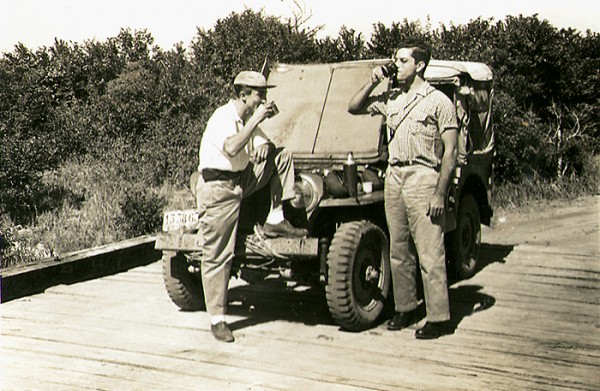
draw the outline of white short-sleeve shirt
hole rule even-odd
[[[219,170],[236,172],[244,170],[248,164],[249,160],[249,155],[252,149],[269,141],[268,137],[264,134],[260,128],[256,129],[253,137],[248,144],[246,148],[242,149],[238,154],[232,157],[228,156],[224,151],[224,144],[226,139],[238,133],[244,126],[243,120],[239,117],[233,100],[215,110],[208,122],[200,144],[198,170],[201,171],[205,168],[210,168]]]

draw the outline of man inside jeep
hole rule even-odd
[[[267,89],[275,86],[267,85],[265,77],[258,72],[242,71],[234,79],[234,98],[214,112],[208,122],[200,144],[199,159],[199,170],[201,176],[196,189],[197,203],[200,214],[200,233],[203,237],[201,265],[202,279],[207,311],[211,316],[211,332],[218,341],[233,342],[234,338],[225,318],[228,286],[234,253],[241,200],[268,184],[271,192],[271,207],[263,228],[264,234],[270,237],[282,236],[301,237],[308,235],[307,230],[293,227],[284,217],[282,202],[294,198],[294,170],[291,152],[284,148],[276,148],[258,126],[262,122],[276,113],[274,103],[266,103]]]

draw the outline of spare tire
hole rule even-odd
[[[341,198],[348,197],[349,195],[348,191],[344,183],[343,176],[342,172],[336,171],[332,171],[327,174],[324,180],[326,188],[331,195],[335,198]]]

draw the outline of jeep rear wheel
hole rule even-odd
[[[326,286],[326,298],[331,315],[342,328],[351,331],[360,331],[374,326],[382,312],[390,289],[391,276],[389,262],[389,246],[387,237],[381,228],[368,221],[355,221],[342,224],[337,230],[332,240],[327,258],[328,270],[328,282]]]
[[[448,256],[451,269],[457,279],[466,279],[471,277],[475,274],[478,260],[481,243],[481,226],[479,210],[475,199],[473,195],[469,193],[465,193],[461,198],[458,209],[457,220],[457,228],[448,234],[447,245]]]
[[[172,251],[164,251],[162,258],[164,283],[168,294],[172,301],[182,310],[187,311],[206,310],[201,275],[198,273],[190,273],[188,270],[188,263],[186,258],[183,254]]]

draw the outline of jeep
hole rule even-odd
[[[347,112],[348,101],[370,75],[372,68],[390,63],[389,58],[324,64],[294,64],[272,63],[263,71],[269,83],[278,86],[269,91],[269,98],[277,103],[281,113],[261,123],[261,127],[277,146],[286,146],[294,155],[296,197],[285,208],[286,217],[296,226],[308,228],[309,234],[306,238],[267,238],[260,229],[269,209],[268,186],[242,202],[232,274],[252,283],[274,274],[283,279],[323,286],[329,310],[334,320],[345,330],[360,331],[376,326],[392,297],[389,258],[389,240],[383,204],[384,177],[387,164],[387,146],[386,125],[382,116],[354,115]],[[431,60],[424,76],[432,85],[446,94],[456,105],[459,127],[458,164],[447,197],[445,240],[449,273],[460,279],[468,278],[476,272],[481,238],[481,224],[491,224],[492,164],[494,141],[491,119],[493,88],[492,71],[483,63]],[[183,310],[201,310],[205,308],[200,270],[201,240],[197,227],[198,213],[192,209],[165,212],[162,233],[157,235],[155,248],[163,251],[163,272],[166,289],[173,302]],[[344,166],[354,165],[356,182],[348,187],[348,175],[344,176]],[[387,78],[372,93],[377,94],[394,86]],[[193,190],[199,173],[193,173],[190,186]]]

